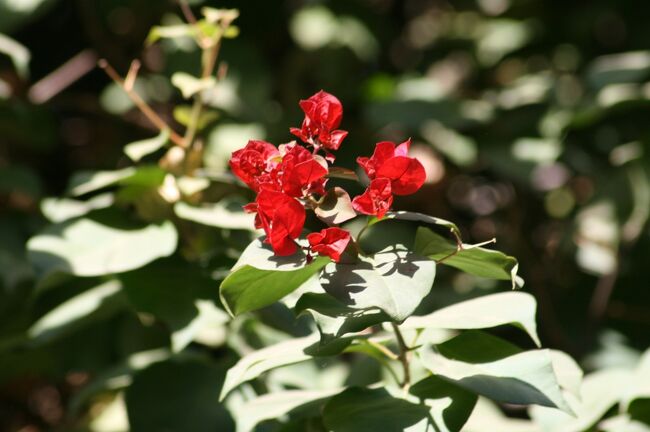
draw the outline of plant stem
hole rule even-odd
[[[401,384],[403,390],[408,392],[411,382],[409,360],[409,349],[397,324],[391,321],[391,324],[397,339],[399,350],[398,360],[401,362],[403,369],[403,380]]]
[[[206,79],[213,75],[217,62],[221,45],[222,35],[231,24],[231,20],[223,20],[220,24],[221,32],[213,39],[208,43],[200,43],[202,50],[202,66],[201,79]],[[194,102],[191,110],[190,119],[184,138],[186,146],[190,147],[195,138],[204,104],[201,90],[195,96]]]
[[[124,80],[122,78],[116,71],[105,59],[101,59],[98,63],[99,67],[103,69],[111,79],[113,79],[126,93],[132,101],[147,118],[152,123],[161,131],[165,130],[169,131],[171,141],[181,147],[186,147],[184,139],[174,131],[170,127],[140,96],[131,86],[125,86]]]

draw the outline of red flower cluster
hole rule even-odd
[[[352,203],[354,209],[358,212],[370,215],[376,215],[381,218],[389,209],[393,200],[393,195],[409,195],[417,191],[423,184],[426,178],[426,174],[423,166],[417,159],[407,156],[410,145],[410,139],[398,145],[385,141],[377,144],[372,157],[357,157],[357,162],[363,169],[371,181],[370,185],[363,194],[355,198]]]
[[[255,226],[264,230],[266,234],[266,242],[270,244],[277,255],[292,255],[298,247],[295,241],[301,234],[306,219],[305,204],[313,206],[316,201],[313,194],[324,195],[329,170],[328,163],[335,160],[329,151],[337,150],[348,132],[336,129],[341,123],[343,111],[340,101],[332,95],[321,91],[307,99],[299,102],[305,116],[301,128],[290,128],[291,133],[298,137],[311,151],[293,141],[278,148],[266,141],[251,140],[244,148],[233,153],[229,164],[233,173],[258,194],[255,201],[245,206],[246,211],[256,213]],[[379,142],[371,158],[361,157],[356,160],[372,181],[366,191],[352,200],[352,207],[359,213],[382,217],[390,208],[394,195],[405,195],[413,193],[421,187],[425,179],[424,169],[418,160],[407,156],[410,140],[397,146],[390,142]],[[338,262],[352,239],[349,232],[337,227],[331,227],[307,236],[311,251],[329,257]],[[320,150],[324,151],[325,157],[318,154]]]
[[[334,96],[322,90],[306,100],[302,100],[299,104],[305,114],[301,129],[291,127],[290,132],[304,142],[313,146],[317,149],[323,147],[328,150],[337,150],[348,133],[347,131],[335,129],[340,125],[342,119],[343,111],[342,105],[338,99]]]

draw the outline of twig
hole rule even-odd
[[[403,390],[408,391],[410,384],[411,379],[410,375],[409,356],[409,352],[410,350],[406,344],[402,334],[397,324],[391,322],[392,327],[395,333],[398,345],[400,351],[397,359],[401,362],[403,369],[403,380],[401,384]]]
[[[182,12],[185,18],[190,24],[195,25],[197,24],[197,20],[186,0],[180,0],[179,3]]]
[[[113,79],[126,93],[133,102],[147,118],[147,119],[161,131],[169,131],[170,136],[170,140],[180,147],[186,147],[185,143],[182,137],[172,130],[169,126],[139,95],[133,88],[129,89],[125,87],[125,82],[112,66],[104,59],[100,59],[98,63],[99,67],[103,69],[111,79]]]
[[[31,102],[37,104],[45,103],[53,97],[75,82],[93,69],[96,62],[96,54],[90,50],[83,50],[71,58],[62,65],[34,84],[28,91],[28,97]]]
[[[203,50],[202,59],[202,68],[201,79],[206,79],[213,75],[220,49],[223,32],[227,29],[231,22],[230,20],[223,20],[220,24],[221,28],[221,32],[208,46],[204,43],[200,43]],[[190,120],[184,138],[186,147],[190,147],[194,140],[198,127],[198,125],[203,107],[203,98],[202,93],[200,90],[195,96],[190,116]]]
[[[371,340],[372,339],[367,339],[366,342],[370,345],[377,349],[381,352],[388,358],[391,360],[399,360],[399,356],[392,351],[390,349],[379,343]]]

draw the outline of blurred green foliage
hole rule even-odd
[[[544,345],[571,353],[587,371],[605,368],[632,368],[650,343],[650,279],[645,273],[650,247],[647,219],[650,215],[650,38],[644,5],[630,1],[597,0],[585,3],[533,0],[355,0],[262,2],[246,0],[235,2],[193,1],[194,6],[238,7],[240,35],[224,45],[220,56],[228,65],[227,77],[207,99],[201,164],[206,179],[221,179],[229,154],[253,137],[279,143],[288,139],[287,128],[302,121],[296,102],[322,88],[340,98],[346,108],[343,127],[351,132],[336,161],[351,168],[357,155],[370,153],[376,141],[414,137],[413,151],[428,169],[429,183],[415,196],[402,199],[398,206],[456,221],[469,242],[498,238],[499,249],[519,258],[519,271],[539,303],[538,329]],[[180,91],[170,84],[173,73],[199,74],[200,54],[189,38],[166,39],[145,48],[151,26],[183,23],[178,5],[167,1],[121,0],[76,1],[0,0],[0,429],[11,431],[72,430],[125,431],[124,404],[133,430],[228,430],[233,421],[216,403],[225,371],[242,353],[307,332],[307,325],[279,305],[227,325],[225,315],[214,303],[219,282],[250,238],[237,211],[219,199],[229,195],[237,203],[251,198],[235,185],[177,184],[191,205],[195,190],[232,226],[210,227],[205,221],[217,219],[181,202],[172,209],[152,191],[165,184],[165,174],[157,166],[136,168],[122,147],[158,134],[119,88],[93,62],[101,56],[124,75],[134,57],[144,64],[134,88],[178,131],[188,113]],[[88,269],[83,252],[62,263],[48,253],[47,232],[59,231],[77,245],[114,238],[110,227],[139,238],[143,244],[170,245],[159,256],[140,250],[106,250],[117,257],[108,268]],[[422,312],[509,286],[441,268],[434,291],[424,302]],[[374,382],[378,371],[356,359],[346,371],[320,364],[270,376],[268,385],[302,389],[297,377],[329,376],[333,385]],[[616,431],[648,416],[643,407],[630,407],[631,418],[610,419],[609,430]],[[469,429],[487,419],[515,425],[488,405]],[[410,224],[384,231],[380,223],[375,236],[413,236]],[[143,223],[171,219],[178,223],[178,234],[165,222],[143,228]],[[602,388],[616,387],[621,377],[608,378]],[[309,424],[309,418],[290,422],[296,430]],[[164,153],[154,142],[143,152]],[[87,171],[115,170],[106,178]],[[530,412],[537,421],[546,414],[539,410]],[[108,197],[101,194],[106,188],[120,192]],[[619,401],[617,394],[599,416]]]

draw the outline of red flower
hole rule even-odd
[[[386,178],[390,180],[392,193],[396,195],[408,195],[414,193],[423,185],[426,178],[426,173],[421,163],[415,158],[408,157],[408,151],[410,144],[410,139],[397,146],[395,143],[385,141],[377,144],[371,158],[363,157],[357,158],[357,162],[364,170],[371,180],[378,178]]]
[[[250,140],[244,148],[233,152],[230,161],[230,166],[234,174],[238,177],[252,189],[257,192],[260,184],[269,180],[268,175],[279,162],[280,152],[275,146],[267,142],[258,140]]]
[[[389,209],[393,201],[393,197],[391,191],[391,181],[387,178],[377,178],[371,181],[369,186],[363,194],[356,197],[352,200],[352,207],[358,212],[369,215],[375,215],[379,218],[382,218]]]
[[[283,192],[294,197],[301,197],[313,192],[324,194],[324,185],[326,181],[325,176],[328,172],[327,162],[320,156],[314,155],[303,147],[299,146],[295,142],[281,147],[281,152],[283,155],[281,166],[282,176],[281,176]]]
[[[348,231],[335,227],[332,227],[321,230],[320,232],[307,235],[307,239],[313,252],[332,258],[335,262],[339,262],[341,254],[345,251],[351,239],[350,233]]]
[[[281,256],[285,256],[290,255],[296,252],[297,246],[294,239],[298,238],[303,228],[306,216],[304,206],[295,199],[283,193],[269,190],[261,190],[258,195],[255,203],[248,204],[245,209],[250,212],[256,211],[257,213],[255,224],[257,228],[263,228],[267,236],[265,241],[271,245],[276,255]]]
[[[290,132],[305,142],[313,145],[317,148],[321,146],[329,150],[337,150],[346,136],[348,132],[341,130],[335,130],[340,124],[342,119],[343,109],[342,105],[336,97],[322,90],[306,100],[301,100],[299,104],[305,114],[305,118],[300,129],[291,127]]]

